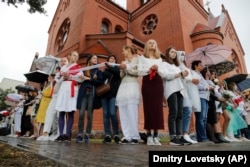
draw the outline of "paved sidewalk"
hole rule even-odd
[[[164,142],[162,146],[148,146],[144,144],[134,145],[125,145],[112,143],[108,144],[103,144],[100,142],[93,142],[93,141],[88,144],[84,143],[75,143],[75,140],[68,142],[61,142],[61,143],[49,141],[47,142],[41,142],[30,139],[20,138],[14,138],[10,137],[0,136],[0,142],[8,144],[46,157],[57,161],[62,166],[70,167],[93,166],[100,166],[98,167],[107,166],[136,166],[140,167],[144,166],[148,166],[148,160],[149,158],[148,151],[176,151],[180,150],[185,151],[200,151],[204,150],[217,151],[224,151],[228,150],[239,151],[250,151],[250,142],[239,142],[218,144],[208,143],[200,143],[191,145],[183,146],[171,146]]]

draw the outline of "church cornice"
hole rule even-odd
[[[96,0],[96,2],[98,2],[102,7],[102,8],[104,7],[108,9],[117,15],[121,16],[122,17],[127,19],[128,17],[129,12],[115,3],[110,0]]]
[[[161,1],[163,0],[153,0],[151,1],[150,1],[146,3],[142,6],[131,13],[130,20],[131,21],[135,19],[139,16],[143,14],[143,13],[147,11]]]
[[[188,0],[195,8],[206,20],[208,16],[208,13],[200,3],[196,0]]]
[[[221,36],[222,40],[224,38],[223,34],[220,32],[216,30],[206,30],[202,31],[196,32],[190,35],[191,39],[192,38],[199,35],[210,33],[215,34],[219,34],[217,35]]]
[[[226,21],[224,25],[225,27],[225,31],[221,33],[225,34],[224,35],[224,37],[228,37],[228,35],[230,39],[235,42],[237,49],[239,52],[240,53],[243,55],[245,55],[244,51],[241,44],[235,29],[232,22],[227,10],[223,8],[223,11],[227,17],[225,18],[228,18],[224,21]],[[216,28],[219,29],[220,29],[220,27]]]

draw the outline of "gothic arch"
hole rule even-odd
[[[57,34],[55,44],[55,50],[58,52],[60,52],[63,48],[67,40],[69,35],[70,27],[71,22],[69,18],[66,18],[61,25]]]
[[[101,24],[101,34],[107,34],[111,32],[111,27],[112,25],[109,19],[105,18],[103,18]]]
[[[115,33],[123,32],[124,31],[122,27],[120,25],[116,25],[115,28]]]

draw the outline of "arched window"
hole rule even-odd
[[[68,17],[67,19],[65,19],[60,28],[57,35],[55,45],[56,48],[55,48],[58,52],[62,50],[67,40],[69,35],[70,25],[71,22],[70,21]]]
[[[104,20],[103,22],[102,20],[101,33],[101,34],[105,34],[109,33],[109,23],[108,22]]]
[[[120,25],[116,25],[115,29],[115,33],[118,33],[123,32],[123,29]]]

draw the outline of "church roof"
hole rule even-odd
[[[111,53],[111,52],[104,44],[101,40],[98,40],[97,42],[93,44],[83,51],[81,55],[95,54],[98,55],[110,55]]]
[[[214,29],[201,23],[197,23],[194,28],[192,34],[193,34],[205,31],[211,31]]]

